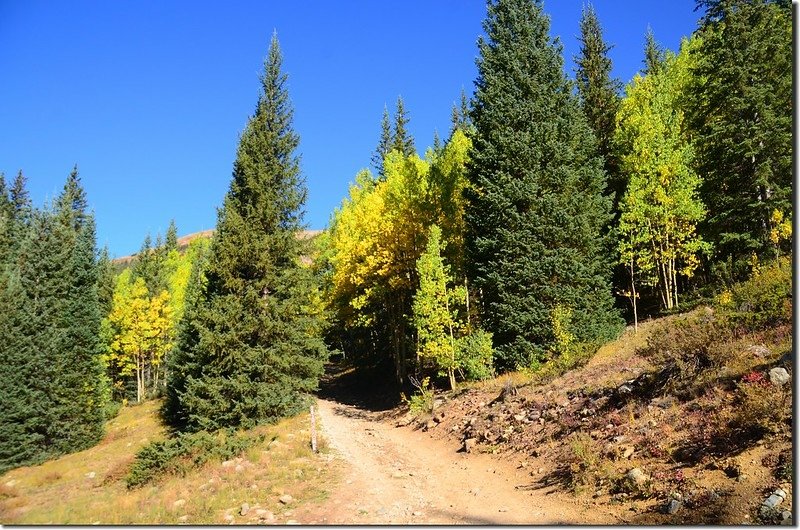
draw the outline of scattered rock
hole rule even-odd
[[[791,526],[792,524],[792,512],[788,510],[785,510],[781,512],[781,518],[780,525],[786,525]]]
[[[626,475],[626,479],[630,481],[633,485],[637,487],[641,487],[647,484],[650,479],[648,475],[640,468],[637,467],[630,470]]]
[[[425,430],[430,430],[436,427],[438,423],[437,422],[433,420],[429,420],[425,425]]]
[[[226,514],[224,517],[224,519],[228,524],[232,524],[234,521],[234,516],[230,514]]]
[[[776,386],[782,386],[788,383],[791,378],[786,369],[781,367],[777,367],[770,369],[769,374],[770,382]]]
[[[248,513],[250,509],[250,505],[246,502],[242,504],[240,510],[240,515],[244,516]]]
[[[5,484],[6,487],[13,487],[19,482],[16,480],[9,480],[11,481],[7,481]]]
[[[746,353],[750,354],[758,358],[764,358],[770,356],[770,350],[763,345],[752,345],[746,349]]]
[[[508,512],[508,508],[504,507],[502,507],[498,509],[498,512]]]
[[[285,524],[288,525],[297,525],[301,524],[297,521],[292,519],[288,520],[287,520]]]
[[[635,451],[634,447],[629,445],[630,446],[623,446],[622,457],[624,459],[628,459],[633,455]],[[635,468],[633,469],[637,469],[639,468]]]
[[[236,465],[234,470],[236,473],[240,473],[244,470],[244,466],[240,464]]]
[[[186,500],[184,499],[179,499],[173,502],[173,507],[175,508],[179,508],[185,505],[186,504]]]
[[[664,507],[665,513],[672,515],[679,511],[682,506],[681,502],[675,499],[671,499]]]
[[[412,516],[417,517],[424,515],[419,511],[414,511],[413,513],[412,511]]]
[[[235,465],[235,462],[231,460],[225,460],[227,461],[223,461],[221,465],[222,465],[223,468],[227,468]]]
[[[178,521],[183,523],[188,521],[188,515],[183,515],[178,518]]]
[[[284,494],[279,498],[279,502],[285,505],[287,505],[293,502],[293,500],[294,500],[292,496],[288,494]]]
[[[475,438],[467,438],[464,442],[464,451],[467,453],[471,453],[475,448],[477,444],[477,439]]]
[[[394,471],[391,476],[392,478],[397,479],[403,478],[407,476],[406,473],[399,471]]]
[[[92,472],[86,473],[85,476],[86,478],[93,479],[95,478],[96,474],[93,470]]]

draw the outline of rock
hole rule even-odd
[[[769,374],[770,382],[776,386],[782,386],[788,383],[791,378],[786,369],[781,367],[777,367],[770,369]]]
[[[242,504],[240,510],[240,515],[244,516],[248,513],[250,509],[250,505],[246,502]]]
[[[624,459],[628,459],[634,454],[635,450],[633,446],[623,446],[622,458]],[[639,468],[634,468],[637,469]]]
[[[651,479],[646,475],[642,469],[637,467],[632,469],[626,474],[626,478],[634,485],[638,487],[644,486]]]
[[[391,477],[397,479],[404,478],[408,475],[405,473],[400,471],[396,471],[392,473]]]
[[[183,515],[178,518],[178,521],[183,523],[188,521],[188,515]]]
[[[234,521],[234,516],[230,514],[226,514],[224,517],[224,519],[228,524],[232,524]]]
[[[241,473],[243,470],[244,472],[244,466],[240,464],[239,464],[235,466],[234,471],[237,473]]]
[[[746,353],[750,354],[758,358],[764,358],[770,356],[770,350],[763,345],[751,345],[746,349]]]
[[[781,512],[781,518],[780,525],[787,525],[791,526],[792,524],[792,512],[788,510],[785,510]]]
[[[442,422],[443,421],[445,417],[445,413],[444,412],[440,412],[433,417],[433,421],[437,423],[437,424]]]
[[[762,511],[764,507],[765,508],[771,509],[776,507],[782,503],[785,498],[785,492],[782,490],[776,490],[773,494],[763,501],[762,506]],[[784,494],[782,495],[778,494],[778,491]]]
[[[222,465],[223,468],[227,468],[235,465],[235,462],[231,460],[225,460],[227,461],[223,461],[221,465]]]
[[[13,487],[19,482],[16,480],[9,480],[11,481],[7,481],[5,484],[6,487]]]
[[[279,498],[279,502],[285,505],[287,505],[293,502],[293,500],[294,500],[292,496],[288,494],[284,494]]]
[[[285,524],[288,525],[297,525],[301,524],[297,521],[292,519],[288,520],[287,520]]]
[[[627,384],[624,384],[619,387],[618,388],[617,390],[620,395],[627,395],[631,394],[633,390],[631,386]]]
[[[437,424],[438,423],[433,420],[429,420],[425,425],[425,430],[430,430],[436,427]]]
[[[186,504],[186,500],[184,499],[179,499],[173,502],[173,507],[175,508],[179,508],[185,505]]]
[[[522,414],[517,414],[513,416],[516,422],[521,422],[526,419],[526,416]]]
[[[467,453],[471,453],[475,448],[477,444],[477,439],[475,438],[469,438],[464,441],[464,451]]]
[[[93,470],[92,472],[86,473],[85,476],[86,478],[93,479],[95,478],[96,474]]]
[[[675,499],[671,499],[666,505],[664,509],[665,513],[670,514],[674,514],[682,507],[682,503]]]
[[[794,359],[793,351],[789,350],[786,354],[782,355],[779,361],[782,365],[783,364],[793,365],[793,357]]]

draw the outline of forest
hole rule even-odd
[[[455,94],[450,130],[423,153],[416,153],[403,98],[383,113],[371,167],[358,172],[323,233],[308,239],[302,212],[307,194],[299,156],[301,149],[277,36],[273,36],[260,78],[259,97],[241,135],[227,193],[220,203],[214,235],[181,245],[174,221],[165,234],[148,235],[130,262],[113,262],[105,249],[97,249],[94,217],[76,165],[56,198],[40,207],[32,204],[23,172],[0,180],[0,472],[91,447],[103,437],[105,422],[125,407],[155,398],[175,440],[139,454],[140,472],[167,451],[178,452],[219,429],[245,429],[294,415],[307,407],[330,358],[352,364],[366,378],[379,378],[400,395],[444,389],[506,373],[562,373],[585,363],[603,345],[646,318],[677,313],[729,296],[734,285],[792,257],[792,7],[785,0],[697,0],[699,27],[674,50],[664,49],[651,31],[645,35],[641,71],[626,84],[615,78],[601,22],[590,4],[582,12],[575,72],[566,72],[561,44],[550,35],[550,21],[541,0],[489,0],[478,47],[474,92]]]

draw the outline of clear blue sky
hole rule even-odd
[[[76,162],[97,220],[99,247],[107,244],[113,257],[136,252],[146,234],[163,233],[173,217],[181,235],[215,226],[217,207],[228,188],[237,139],[256,103],[261,68],[273,30],[278,32],[295,112],[295,128],[301,137],[302,166],[309,191],[305,218],[311,228],[324,228],[358,170],[368,166],[377,141],[384,104],[391,110],[401,94],[411,117],[410,128],[420,152],[432,143],[433,129],[447,135],[451,108],[463,88],[472,94],[477,46],[486,4],[481,0],[396,1],[237,1],[233,2],[97,0],[0,0],[0,170],[11,180],[20,168],[28,176],[30,193],[37,206],[56,195]],[[594,0],[608,42],[616,76],[627,83],[641,67],[644,34],[649,23],[661,45],[674,50],[697,26],[693,0]],[[569,76],[576,47],[582,0],[548,0],[544,7],[551,17],[551,33],[561,38]]]

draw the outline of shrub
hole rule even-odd
[[[410,399],[405,398],[405,394],[401,394],[402,399],[409,405],[410,412],[415,416],[425,413],[432,413],[434,404],[434,391],[430,384],[430,377],[425,377],[420,383],[415,377],[410,377],[411,382],[419,391],[412,395]]]
[[[729,290],[722,293],[718,298],[717,305],[721,313],[729,322],[732,327],[753,331],[792,322],[792,279],[791,260],[787,257],[772,262],[766,266],[755,268],[750,279],[735,285]]]
[[[492,341],[492,334],[481,329],[478,329],[458,339],[456,364],[463,379],[469,381],[478,381],[488,379],[494,376]]]
[[[181,433],[174,437],[149,443],[138,452],[126,478],[126,485],[130,489],[144,485],[164,475],[183,475],[190,470],[201,466],[212,459],[226,460],[238,455],[250,447],[264,440],[264,435],[246,436],[238,434],[232,429],[224,429],[212,434],[206,431],[200,431],[192,433]]]
[[[586,432],[579,431],[574,433],[570,436],[569,445],[572,454],[569,469],[570,482],[575,493],[579,493],[588,488],[592,491],[609,485],[614,474],[610,462],[603,458],[599,446]]]
[[[762,372],[753,372],[743,377],[737,385],[736,395],[737,401],[732,420],[733,426],[755,435],[762,435],[779,431],[786,419],[791,414],[789,393],[782,388],[772,385]]]

